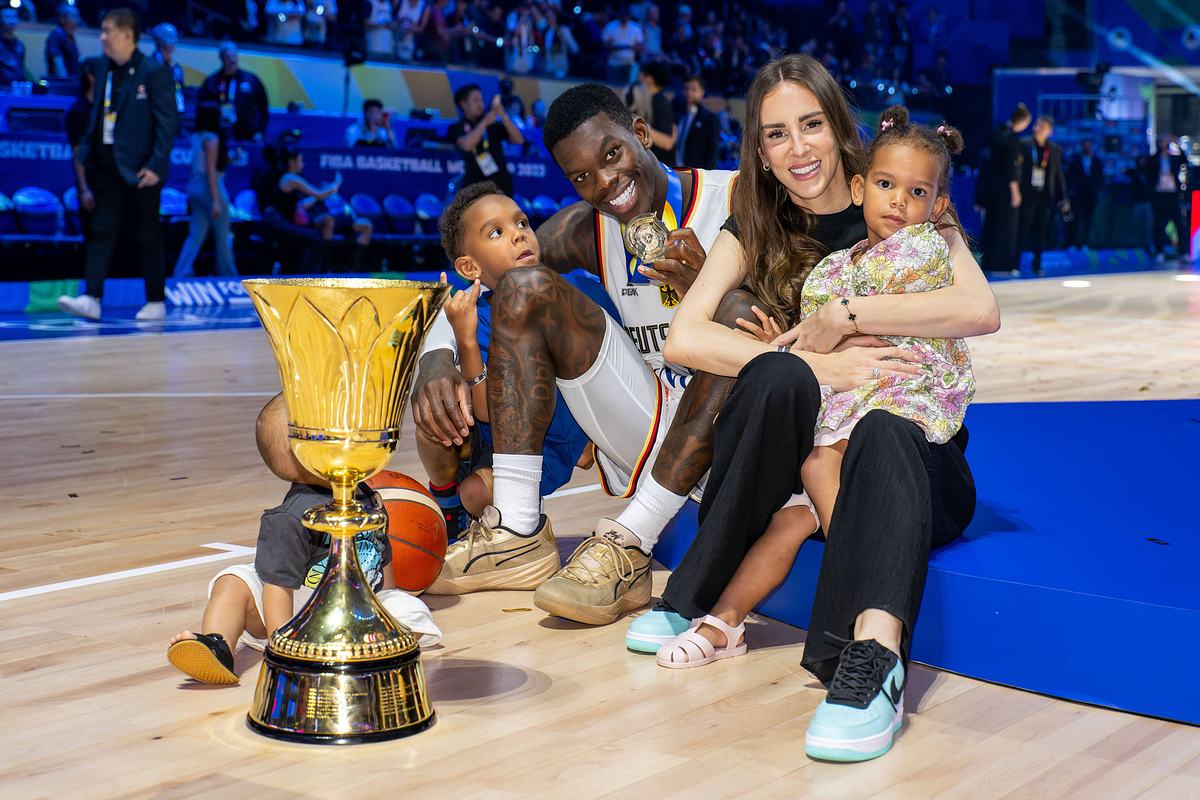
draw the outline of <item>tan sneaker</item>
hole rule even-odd
[[[440,575],[425,592],[432,595],[456,595],[485,590],[531,590],[537,587],[558,570],[560,561],[550,521],[543,515],[538,529],[528,535],[519,535],[501,525],[500,511],[488,505],[480,519],[474,520],[463,536],[448,548]]]
[[[566,565],[553,577],[541,585],[534,594],[535,605],[551,614],[581,623],[599,625],[610,624],[626,613],[645,606],[651,599],[650,557],[640,549],[640,540],[628,529],[611,519],[601,518],[594,533],[577,548]]]

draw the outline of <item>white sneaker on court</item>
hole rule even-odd
[[[94,320],[99,320],[101,315],[101,304],[98,298],[85,294],[75,297],[64,295],[59,297],[57,303],[60,310],[78,317]]]
[[[147,302],[135,315],[135,320],[140,321],[157,321],[164,320],[166,315],[165,303],[161,301]]]

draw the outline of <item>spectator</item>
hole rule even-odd
[[[652,143],[651,151],[662,163],[673,164],[677,132],[671,104],[664,91],[664,87],[669,78],[666,66],[661,63],[650,63],[642,66],[639,73],[639,82],[644,88],[649,101],[649,116],[643,115],[650,127]]]
[[[681,4],[676,11],[676,18],[677,26],[682,29],[684,38],[689,41],[695,39],[695,32],[692,22],[692,10],[688,4]]]
[[[367,10],[364,24],[365,28],[366,48],[369,55],[391,57],[396,54],[396,44],[394,26],[396,19],[396,7],[393,0],[366,0]]]
[[[757,71],[757,64],[752,51],[744,35],[740,34],[735,35],[732,44],[726,51],[722,71],[724,77],[723,88],[725,94],[742,94]]]
[[[147,301],[135,317],[139,320],[157,320],[165,318],[165,266],[159,204],[163,182],[168,173],[177,124],[170,77],[168,71],[136,48],[140,32],[136,16],[129,9],[114,9],[103,17],[100,38],[106,59],[99,65],[95,83],[105,86],[102,101],[95,104],[77,156],[87,171],[96,206],[85,263],[86,293],[78,297],[60,296],[58,306],[69,313],[91,319],[99,319],[104,284],[120,234],[127,225],[136,232]]]
[[[199,93],[198,102],[217,102],[221,112],[223,124],[231,133],[230,138],[236,141],[261,141],[267,127],[269,110],[267,94],[260,80],[255,74],[238,68],[239,55],[236,45],[228,40],[220,45],[219,51],[222,67],[206,79]]]
[[[547,27],[545,33],[546,72],[558,78],[566,77],[570,69],[570,59],[579,52],[580,48],[572,33],[569,25],[559,22],[557,12],[552,8],[548,8],[546,12]]]
[[[894,64],[899,65],[904,76],[911,75],[912,55],[912,36],[909,18],[909,5],[905,2],[900,2],[891,17],[891,34],[892,60]]]
[[[197,107],[193,133],[191,137],[192,155],[191,170],[187,188],[191,217],[188,237],[182,248],[174,268],[174,278],[192,277],[195,260],[211,228],[213,233],[217,276],[233,277],[237,275],[230,235],[230,203],[224,180],[229,161],[226,139],[222,127],[219,107],[213,103],[204,103]]]
[[[507,71],[514,74],[529,74],[538,68],[538,58],[541,48],[538,34],[535,29],[532,9],[528,2],[523,2],[509,15],[505,43],[505,63]]]
[[[486,180],[494,181],[506,194],[513,195],[513,182],[504,152],[504,143],[523,144],[525,139],[505,110],[499,94],[493,97],[489,110],[485,115],[481,89],[478,85],[470,84],[457,89],[454,98],[461,115],[460,120],[449,127],[448,137],[464,156],[464,172],[459,188]]]
[[[834,51],[839,58],[849,54],[854,41],[855,34],[853,18],[845,0],[839,0],[835,5],[833,13],[826,23],[826,35],[833,45]]]
[[[1125,172],[1130,181],[1132,202],[1132,219],[1137,245],[1143,249],[1147,255],[1153,258],[1155,254],[1154,217],[1154,185],[1155,171],[1148,155],[1140,155],[1136,159],[1133,167]]]
[[[298,257],[286,257],[280,260],[285,272],[314,273],[320,269],[328,244],[321,234],[312,228],[306,215],[299,215],[301,193],[296,191],[282,191],[281,186],[285,175],[289,173],[298,174],[303,170],[303,157],[294,139],[285,139],[263,147],[264,167],[255,178],[254,185],[263,227],[269,239],[290,250],[299,251]],[[319,191],[317,199],[322,200],[336,192],[340,182],[340,174],[332,184]]]
[[[924,41],[933,47],[937,47],[941,45],[946,35],[946,26],[939,9],[935,6],[930,6],[927,13],[927,18],[922,28],[922,32]]]
[[[26,48],[24,44],[16,35],[17,26],[19,22],[17,9],[3,7],[0,11],[0,87],[6,87],[15,82],[22,82],[26,80],[25,59]]]
[[[644,44],[644,35],[640,26],[633,21],[626,10],[619,18],[608,23],[603,30],[602,41],[608,50],[607,65],[607,78],[610,82],[625,85],[630,82],[634,68],[638,61]]]
[[[863,16],[862,32],[861,37],[867,51],[877,58],[882,52],[887,40],[887,22],[888,16],[881,11],[878,0],[870,0]]]
[[[1053,118],[1041,115],[1033,126],[1032,138],[1021,140],[1025,151],[1021,185],[1021,215],[1020,228],[1022,237],[1027,237],[1033,254],[1032,265],[1034,275],[1039,277],[1043,274],[1041,263],[1043,251],[1051,239],[1052,225],[1056,209],[1069,210],[1061,146],[1050,141],[1054,128]]]
[[[683,87],[685,107],[677,126],[678,140],[674,162],[677,166],[685,166],[711,170],[717,167],[721,142],[720,128],[717,116],[703,106],[705,87],[703,79],[699,76],[693,75],[686,80]]]
[[[429,22],[425,31],[427,41],[426,50],[426,59],[438,64],[449,63],[456,46],[467,33],[462,20],[457,16],[453,0],[433,0],[429,12]]]
[[[267,0],[265,4],[265,13],[268,18],[268,33],[266,39],[267,43],[286,45],[301,45],[304,41],[302,28],[305,11],[304,0]]]
[[[67,112],[65,120],[66,135],[73,152],[73,169],[75,176],[81,230],[84,238],[85,250],[90,235],[91,217],[95,209],[95,199],[88,182],[87,173],[83,164],[79,159],[79,150],[84,138],[91,117],[95,93],[95,75],[97,64],[95,58],[80,63],[80,83],[78,96]]]
[[[178,39],[177,29],[170,23],[160,23],[151,30],[151,35],[155,42],[156,48],[152,58],[170,71],[173,80],[175,101],[177,112],[181,114],[185,112],[184,77],[183,67],[174,60],[174,54]]]
[[[74,35],[80,23],[80,14],[73,4],[61,3],[57,9],[58,26],[47,37],[45,48],[46,72],[50,77],[74,77],[80,75],[80,56]]]
[[[324,252],[329,253],[328,245],[340,228],[352,230],[356,236],[355,247],[349,268],[350,272],[361,272],[365,267],[367,250],[373,233],[372,224],[366,218],[338,219],[332,214],[325,201],[339,190],[342,184],[342,176],[338,172],[333,182],[321,187],[316,186],[303,177],[304,161],[302,153],[296,150],[289,152],[283,172],[277,183],[277,198],[284,198],[283,202],[291,206],[293,224],[300,226],[309,226],[316,231],[325,245]]]
[[[395,38],[395,56],[403,61],[412,61],[419,57],[418,42],[418,36],[425,31],[430,16],[429,7],[425,0],[401,0],[395,16],[396,31]]]
[[[1165,260],[1166,250],[1169,244],[1167,225],[1173,224],[1176,235],[1175,255],[1180,256],[1184,251],[1188,241],[1180,204],[1187,179],[1187,161],[1169,135],[1161,134],[1157,137],[1157,147],[1149,163],[1149,179],[1154,189],[1153,210],[1154,214],[1153,229],[1156,258],[1160,263]]]
[[[1071,240],[1073,245],[1079,247],[1087,247],[1090,240],[1091,227],[1099,195],[1104,187],[1105,177],[1103,160],[1093,150],[1091,138],[1083,138],[1080,143],[1080,150],[1071,157],[1067,172],[1067,179],[1070,190],[1071,203],[1075,213],[1075,223]]]
[[[381,100],[371,98],[363,102],[363,121],[353,123],[347,128],[345,136],[347,147],[396,147],[396,137],[391,126],[390,113],[385,111]]]
[[[1022,102],[1012,112],[1009,120],[994,133],[990,142],[990,157],[986,167],[986,175],[981,175],[979,198],[985,210],[985,216],[982,240],[983,252],[982,266],[986,271],[1015,271],[1019,264],[1019,223],[1022,200],[1021,183],[1025,155],[1018,135],[1027,128],[1031,120],[1029,110]]]
[[[337,0],[305,0],[305,10],[303,18],[303,43],[310,47],[323,48],[327,41],[330,27],[336,29],[338,13]]]
[[[642,58],[649,61],[658,61],[664,57],[662,29],[660,23],[660,11],[657,5],[646,3],[645,8],[645,19],[638,22],[643,28],[644,43],[642,53]]]

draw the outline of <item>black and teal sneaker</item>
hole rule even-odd
[[[841,653],[838,667],[829,686],[827,697],[816,709],[810,721],[805,740],[806,755],[815,759],[842,762],[856,762],[874,759],[887,753],[903,723],[903,694],[906,677],[905,668],[896,654],[872,640],[847,642]]]

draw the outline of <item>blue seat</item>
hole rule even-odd
[[[423,221],[436,221],[440,216],[445,206],[445,202],[432,194],[428,193],[422,193],[416,199],[415,207],[416,219]]]
[[[384,198],[383,207],[384,215],[392,232],[397,234],[406,235],[413,233],[416,212],[412,203],[406,198],[399,194],[393,193],[388,195]]]
[[[188,201],[185,193],[177,189],[167,187],[162,190],[159,209],[160,216],[172,220],[189,216]]]
[[[352,216],[352,210],[349,204],[339,195],[335,193],[324,200],[325,207],[332,216],[338,219]]]
[[[257,201],[257,196],[255,191],[251,189],[245,189],[238,192],[235,197],[233,203],[233,207],[237,214],[236,218],[246,220],[256,220],[260,219]]]
[[[18,233],[19,227],[14,211],[14,207],[13,202],[6,196],[0,193],[0,235]]]
[[[14,193],[12,201],[19,225],[26,234],[52,236],[59,233],[65,211],[61,200],[52,192],[40,187],[29,186],[21,188]]]
[[[375,198],[365,193],[355,193],[350,200],[350,206],[355,216],[369,220],[376,229],[383,227],[384,218],[383,209]]]

